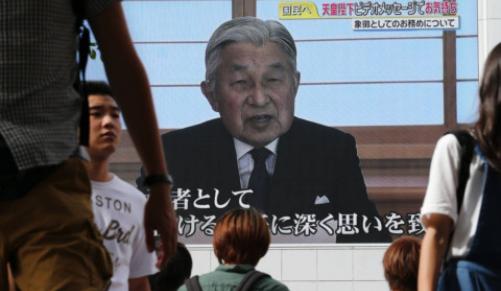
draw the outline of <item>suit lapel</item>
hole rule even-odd
[[[301,155],[296,153],[298,148],[295,145],[294,139],[296,128],[295,124],[296,120],[295,118],[289,131],[280,137],[277,147],[277,159],[275,167],[275,171],[272,179],[271,194],[270,194],[267,202],[270,209],[281,211],[285,209],[290,209],[291,204],[299,197],[294,197],[299,189],[295,189],[297,183],[295,181],[300,178],[296,176],[300,169],[294,167],[300,163],[293,162],[297,159],[301,158]]]
[[[211,151],[213,156],[216,160],[214,164],[217,165],[213,173],[206,173],[209,175],[214,175],[216,178],[216,185],[221,185],[221,191],[234,191],[240,189],[240,180],[238,172],[238,167],[236,159],[236,154],[233,139],[224,127],[220,119],[219,120],[214,140]]]

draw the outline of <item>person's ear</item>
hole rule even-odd
[[[296,71],[293,76],[294,93],[294,97],[297,94],[299,85],[300,83],[300,79],[301,75],[299,71]]]
[[[295,71],[297,72],[294,75],[295,80],[296,92],[297,90],[297,89],[300,83],[301,73],[299,71]]]
[[[215,91],[215,84],[211,84],[211,82],[209,81],[202,81],[200,85],[201,87],[202,92],[208,101],[211,106],[211,107],[215,112],[219,112],[219,105],[217,97],[214,91]]]

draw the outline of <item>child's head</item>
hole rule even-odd
[[[258,261],[266,254],[270,243],[270,236],[268,227],[266,221],[258,211],[253,208],[247,209],[234,209],[227,212],[218,219],[214,232],[213,243],[215,254],[219,261],[229,264],[244,264],[257,265]]]
[[[393,291],[404,291],[417,290],[417,278],[419,265],[419,261],[421,242],[418,238],[407,236],[403,236],[393,242],[385,252],[383,260],[384,271],[385,277]]]

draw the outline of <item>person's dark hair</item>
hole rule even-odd
[[[385,253],[383,259],[384,275],[390,286],[391,290],[406,291],[410,291],[417,290],[417,279],[419,263],[421,240],[415,237],[407,236],[403,236],[394,241],[388,248]]]
[[[176,253],[168,261],[166,265],[162,269],[155,277],[152,281],[152,290],[165,291],[173,291],[177,290],[180,286],[184,284],[185,280],[191,277],[192,265],[193,265],[192,258],[187,248],[182,243],[178,243],[177,246]]]
[[[501,43],[498,43],[490,53],[486,61],[479,91],[480,102],[479,107],[479,118],[475,125],[475,135],[482,151],[492,166],[501,172],[501,82]]]
[[[107,95],[113,98],[113,96],[111,88],[106,82],[102,81],[86,81],[85,84],[85,93],[88,95]]]
[[[243,209],[238,209],[230,210],[221,216],[218,220],[215,227],[213,241],[214,252],[220,263],[233,264],[249,264],[255,266],[258,262],[267,252],[270,242],[270,233],[266,221],[258,211],[253,208]]]

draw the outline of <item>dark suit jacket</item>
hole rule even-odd
[[[337,242],[357,241],[361,242],[388,241],[389,237],[384,231],[380,233],[373,229],[366,235],[362,229],[362,215],[366,215],[371,222],[378,215],[373,203],[368,199],[365,186],[359,165],[354,138],[348,134],[332,128],[295,118],[289,131],[279,138],[275,171],[272,178],[271,192],[266,202],[268,215],[289,216],[315,213],[317,218],[324,218],[330,213],[337,219],[339,213],[357,213],[358,219],[359,235],[337,235]],[[230,191],[240,190],[240,182],[233,139],[219,118],[194,126],[164,134],[162,138],[169,170],[175,181],[174,190],[181,188],[191,190],[192,200],[198,196],[197,188],[203,189],[204,193],[209,193],[213,197],[215,187],[220,191],[218,196],[220,203],[232,198],[229,207],[238,207],[238,199]],[[214,212],[217,216],[224,212],[224,209],[198,210],[190,205],[188,210],[178,210],[178,214],[182,216],[192,214],[199,216]],[[318,196],[326,196],[329,202],[325,204],[314,204]]]

